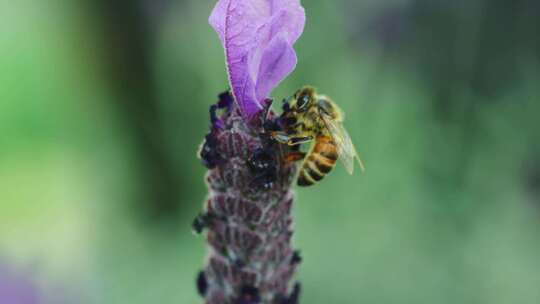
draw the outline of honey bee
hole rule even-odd
[[[335,102],[325,95],[319,95],[313,87],[305,86],[299,90],[284,103],[284,111],[281,118],[283,131],[275,131],[271,133],[271,137],[280,143],[294,146],[313,141],[308,154],[300,152],[293,153],[286,158],[292,161],[304,159],[303,163],[298,175],[297,184],[301,186],[310,186],[321,180],[335,167],[336,161],[340,159],[349,174],[353,174],[355,158],[363,172],[364,166],[347,132],[343,126],[344,114]]]

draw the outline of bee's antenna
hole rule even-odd
[[[263,107],[263,114],[262,116],[265,121],[269,118],[270,111],[273,101],[273,99],[268,98],[264,100]]]

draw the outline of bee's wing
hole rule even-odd
[[[336,143],[339,159],[341,160],[349,174],[352,174],[354,169],[354,162],[356,158],[360,166],[362,171],[364,171],[364,165],[362,161],[358,155],[354,146],[348,133],[343,126],[341,122],[336,121],[327,115],[323,114],[322,116],[325,123],[333,139]]]

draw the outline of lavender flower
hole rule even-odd
[[[21,304],[39,304],[44,302],[36,285],[29,277],[26,273],[22,273],[17,271],[7,264],[0,263],[0,303]]]
[[[271,101],[268,97],[272,89],[294,69],[297,60],[293,45],[303,31],[305,19],[304,11],[298,0],[219,0],[210,17],[210,23],[217,32],[224,46],[231,91],[222,93],[217,103],[210,108],[211,128],[200,150],[200,157],[209,170],[206,178],[210,192],[203,212],[193,223],[194,230],[199,232],[208,227],[207,240],[210,248],[207,264],[197,278],[197,287],[207,304],[298,304],[300,284],[291,285],[291,280],[301,259],[297,251],[292,250],[291,239],[293,233],[291,212],[293,197],[291,186],[296,170],[295,165],[283,160],[291,148],[277,143],[269,137],[269,131],[280,129],[279,120],[270,109]]]
[[[297,61],[295,52],[292,47],[303,31],[305,20],[305,14],[299,0],[219,0],[212,13],[209,21],[218,34],[224,48],[231,90],[244,116],[250,117],[260,112],[264,107],[263,101],[267,98],[272,89],[294,69]]]

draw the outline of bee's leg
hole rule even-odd
[[[289,140],[289,135],[284,132],[278,131],[274,131],[270,133],[272,138],[273,139],[283,144],[287,144]]]
[[[302,160],[305,158],[306,154],[305,152],[295,151],[297,152],[292,152],[286,155],[285,157],[285,161],[288,162],[294,162]]]
[[[313,140],[313,136],[308,136],[306,137],[294,137],[290,138],[287,144],[290,145],[297,145],[305,143]]]
[[[275,131],[271,133],[272,138],[277,141],[283,144],[292,145],[290,146],[297,145],[311,141],[313,138],[312,136],[300,137],[293,137],[284,132],[276,131]]]

